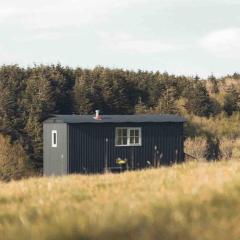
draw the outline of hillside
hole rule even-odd
[[[51,114],[94,114],[96,109],[100,110],[100,114],[172,114],[179,114],[188,120],[185,129],[185,135],[189,145],[197,145],[202,144],[203,148],[198,150],[197,155],[186,147],[186,152],[197,158],[199,154],[202,158],[210,160],[235,158],[240,156],[239,152],[230,146],[234,145],[238,149],[240,109],[240,74],[237,73],[220,78],[211,75],[206,79],[201,79],[197,76],[185,76],[170,74],[166,72],[136,71],[97,66],[91,69],[77,67],[72,68],[58,64],[56,65],[35,65],[31,67],[24,68],[17,65],[6,65],[0,66],[0,86],[1,90],[0,99],[0,140],[1,144],[0,151],[0,168],[0,180],[8,181],[12,179],[19,179],[23,177],[41,174],[43,166],[43,155],[42,122]],[[8,153],[9,149],[13,149],[16,154]]]
[[[138,172],[128,172],[123,174],[90,176],[71,176],[55,178],[37,178],[7,183],[0,183],[0,227],[1,239],[7,240],[14,239],[33,239],[37,240],[52,239],[103,239],[135,239],[139,240],[160,239],[177,240],[200,239],[237,240],[240,236],[240,213],[240,163],[235,161],[215,163],[189,163],[169,168],[163,168]]]

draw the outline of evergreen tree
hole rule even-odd
[[[73,89],[75,83],[75,79],[74,72],[72,69],[68,68],[64,68],[60,65],[59,64],[56,66],[52,66],[48,69],[49,75],[46,76],[49,80],[51,83],[52,89],[56,103],[56,112],[60,114],[70,114],[74,111],[74,107],[72,95]]]
[[[209,160],[217,160],[219,159],[221,154],[220,147],[220,143],[219,138],[211,136],[208,135],[207,137],[206,148],[204,152],[204,156],[207,160],[211,161]]]
[[[92,78],[90,71],[86,70],[82,71],[83,70],[78,69],[76,73],[76,78],[75,85],[73,90],[74,106],[75,112],[79,114],[88,114],[92,113],[94,101],[93,102],[94,88],[94,81]]]
[[[107,114],[122,114],[133,113],[136,102],[138,92],[135,85],[134,81],[128,80],[124,71],[118,69],[112,70],[107,68],[97,67],[91,71],[89,70],[84,70],[78,78],[77,76],[76,82],[74,88],[74,92],[75,108],[78,110],[76,111],[84,114],[94,112],[95,109],[99,109],[102,113]]]
[[[146,105],[142,102],[141,97],[140,97],[137,104],[135,106],[135,113],[138,114],[144,114],[148,113],[149,110],[147,109]]]
[[[212,98],[210,99],[211,103],[211,108],[209,110],[211,111],[211,115],[214,116],[215,116],[221,113],[222,111],[223,110],[221,105],[216,99]]]
[[[224,99],[224,104],[223,108],[224,110],[229,116],[233,114],[233,112],[238,111],[240,111],[240,95],[239,91],[238,91],[233,87],[235,86],[231,86],[227,91],[227,93]]]
[[[51,82],[46,76],[44,68],[35,68],[32,72],[27,81],[27,84],[25,96],[26,118],[26,123],[25,130],[29,137],[29,141],[32,147],[32,152],[28,152],[33,160],[34,167],[41,167],[42,165],[42,121],[55,111],[56,102],[54,96],[55,94],[52,87]]]
[[[129,92],[129,82],[124,75],[123,71],[119,70],[117,70],[111,71],[110,69],[106,69],[102,71],[101,78],[101,85],[102,89],[101,93],[103,100],[103,112],[105,112],[109,114],[129,114],[134,112],[134,105],[132,106],[131,102],[129,97],[131,96]]]
[[[189,94],[187,97],[186,108],[189,112],[201,117],[209,117],[212,112],[213,112],[212,108],[212,104],[208,93],[206,88],[200,81],[195,84],[195,85],[189,93]]]
[[[24,69],[19,68],[16,64],[12,66],[4,66],[0,68],[0,90],[1,88],[0,95],[0,132],[11,136],[11,140],[17,140],[21,137],[22,131],[24,127],[23,114],[24,116],[23,105],[22,100],[25,89],[25,83],[26,85],[25,79],[26,73],[25,75]]]
[[[200,79],[201,78],[197,75],[192,79],[196,82],[198,82]]]
[[[160,96],[159,102],[156,108],[155,109],[156,112],[164,114],[176,114],[178,112],[176,102],[176,89],[174,87],[170,87],[166,89],[161,97]]]
[[[232,77],[232,78],[237,80],[240,79],[240,74],[236,72],[235,72]]]
[[[220,93],[219,92],[218,82],[214,75],[212,75],[208,78],[211,83],[211,93],[218,94],[216,93]]]

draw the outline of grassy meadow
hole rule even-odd
[[[210,240],[240,239],[240,161],[223,161],[213,163],[193,162],[167,168],[152,169],[143,171],[91,176],[72,176],[49,178],[36,178],[6,183],[0,183],[0,239],[9,240],[17,239],[21,240],[32,239],[36,240],[55,239],[59,240],[64,239],[72,240],[77,239],[99,239],[103,240],[112,239],[116,240],[123,239],[150,240],[150,239],[183,240],[193,239]]]

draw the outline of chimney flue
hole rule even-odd
[[[99,114],[100,112],[100,110],[96,110],[95,113],[95,117],[93,117],[97,120],[101,120],[101,118]]]

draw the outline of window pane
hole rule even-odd
[[[122,135],[125,137],[127,137],[127,129],[122,129]]]
[[[117,129],[117,135],[120,136],[122,135],[122,129]]]
[[[130,137],[134,137],[134,130],[130,130]]]
[[[130,144],[134,144],[135,142],[134,141],[134,137],[130,137]]]
[[[55,146],[56,144],[56,133],[54,131],[53,136],[53,142]]]
[[[123,145],[127,145],[127,137],[123,137],[122,139],[122,143]]]
[[[57,131],[56,130],[52,130],[52,138],[51,143],[52,141],[52,147],[57,147]]]
[[[139,144],[139,137],[135,137],[135,144]]]
[[[117,145],[121,145],[122,143],[122,139],[123,138],[119,137],[117,139]]]
[[[139,129],[135,130],[135,136],[137,136],[138,138],[139,134],[139,130],[137,130]]]

